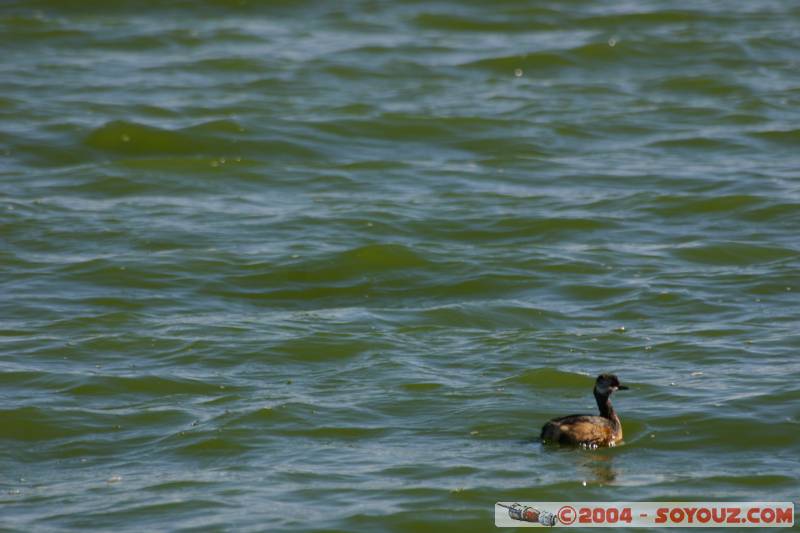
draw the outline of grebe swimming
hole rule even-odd
[[[542,442],[582,446],[592,448],[604,446],[614,446],[623,439],[622,425],[610,402],[610,396],[614,391],[629,389],[620,383],[616,375],[610,374],[602,374],[597,377],[593,392],[600,411],[600,416],[592,415],[571,415],[550,420],[543,427],[541,433]]]

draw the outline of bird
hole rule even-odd
[[[628,390],[627,386],[621,384],[616,375],[603,373],[599,375],[596,380],[593,391],[601,415],[571,415],[552,419],[543,425],[540,437],[543,443],[551,443],[565,445],[578,446],[586,448],[612,447],[621,442],[623,438],[623,432],[621,423],[610,401],[611,394],[618,390]]]

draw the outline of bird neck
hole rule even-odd
[[[605,418],[617,423],[619,422],[619,420],[610,401],[610,394],[602,394],[596,391],[595,390],[594,394],[600,413],[601,417]]]

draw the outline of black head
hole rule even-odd
[[[594,393],[604,396],[608,396],[618,390],[628,390],[627,386],[621,384],[616,375],[610,374],[600,374],[597,378],[594,388]]]

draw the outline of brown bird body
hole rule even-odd
[[[593,448],[609,446],[614,446],[623,440],[622,425],[610,401],[610,395],[617,390],[624,390],[629,387],[621,385],[617,377],[611,374],[603,374],[597,377],[594,389],[594,395],[600,411],[600,415],[571,415],[550,420],[542,427],[541,438],[542,442]]]

